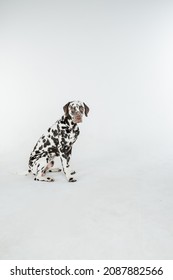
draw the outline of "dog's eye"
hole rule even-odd
[[[84,110],[84,109],[81,105],[79,108],[79,109],[82,114]]]
[[[72,114],[75,114],[75,109],[72,108],[71,111]]]

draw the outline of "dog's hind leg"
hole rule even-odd
[[[54,164],[53,160],[49,161],[48,157],[43,157],[34,162],[32,169],[32,173],[33,173],[35,177],[34,180],[39,181],[49,182],[53,182],[55,180],[49,176],[47,178],[46,173],[50,168],[52,168]]]

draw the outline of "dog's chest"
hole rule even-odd
[[[76,140],[79,133],[79,130],[78,130],[71,128],[68,127],[64,128],[61,132],[62,137],[65,142],[69,144],[73,144]]]

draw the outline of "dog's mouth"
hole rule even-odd
[[[73,118],[73,122],[76,123],[81,123],[82,121],[82,117],[80,116],[76,116]]]

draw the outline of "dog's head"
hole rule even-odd
[[[83,115],[87,116],[89,111],[89,107],[83,102],[77,101],[71,101],[73,102],[68,102],[63,108],[66,117],[69,116],[70,116],[72,120],[74,123],[78,123],[82,122]]]

